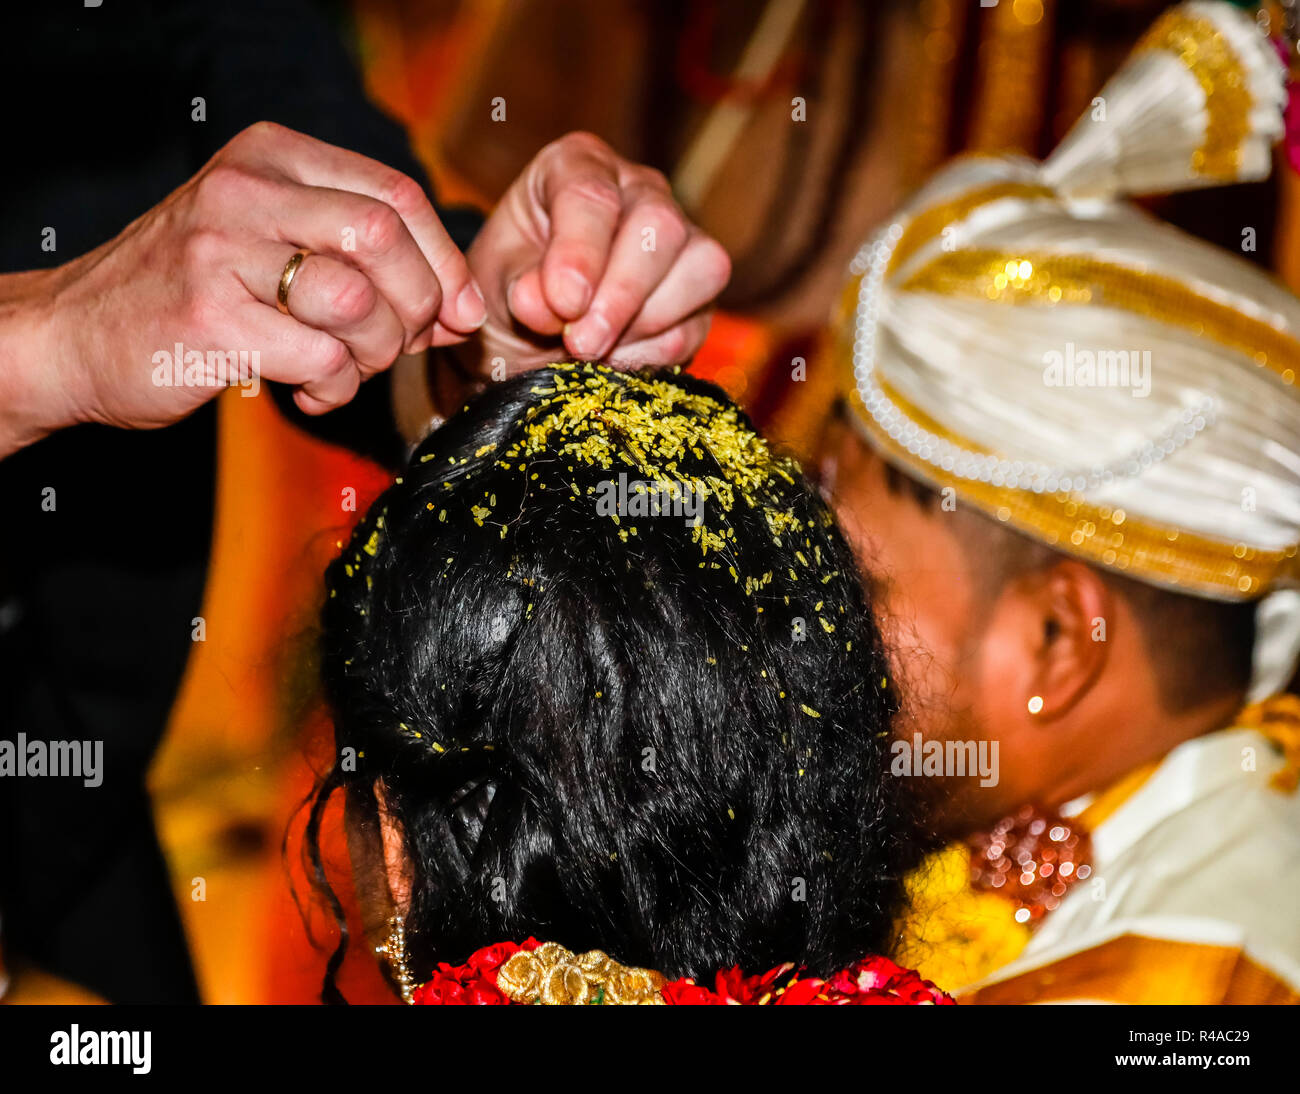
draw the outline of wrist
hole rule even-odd
[[[0,458],[79,421],[79,396],[71,365],[78,358],[69,346],[71,325],[66,320],[62,303],[63,290],[68,278],[65,267],[0,276]]]

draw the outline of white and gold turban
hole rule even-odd
[[[1261,601],[1253,698],[1275,691],[1290,676],[1300,638],[1300,300],[1257,266],[1153,219],[1121,196],[1266,177],[1282,123],[1286,75],[1270,43],[1243,12],[1220,0],[1200,0],[1168,10],[1046,163],[1013,157],[960,159],[938,173],[857,256],[836,323],[836,349],[855,418],[872,444],[905,471],[1054,548],[1143,580],[1204,597]]]

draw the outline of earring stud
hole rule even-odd
[[[1036,695],[1029,698],[1027,705],[1027,710],[1032,715],[1037,715],[1043,710],[1044,702],[1042,696]]]

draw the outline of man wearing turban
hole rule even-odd
[[[1300,796],[1300,700],[1290,693],[1300,636],[1300,300],[1249,262],[1180,233],[1122,198],[1263,177],[1282,126],[1285,74],[1271,43],[1237,7],[1197,1],[1167,11],[1047,162],[1002,157],[961,159],[938,174],[859,252],[834,328],[832,352],[843,398],[819,459],[890,612],[907,718],[896,743],[897,775],[919,779],[951,844],[920,877],[905,959],[975,1001],[1296,1002],[1300,994]],[[975,754],[997,757],[993,774],[973,778]]]

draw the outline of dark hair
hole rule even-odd
[[[417,978],[486,944],[533,935],[578,951],[598,947],[625,963],[701,978],[734,964],[756,972],[789,960],[824,974],[891,945],[906,872],[922,853],[899,782],[888,775],[888,737],[896,706],[880,638],[854,558],[826,506],[792,461],[773,455],[742,413],[717,388],[684,375],[619,372],[589,364],[554,366],[492,386],[418,446],[405,473],[379,498],[327,572],[322,668],[340,756],[355,754],[354,771],[338,761],[318,796],[316,814],[335,787],[373,815],[377,780],[389,815],[399,822],[414,875],[405,933]],[[698,497],[703,519],[693,527],[683,514]],[[645,515],[655,502],[676,514]]]

